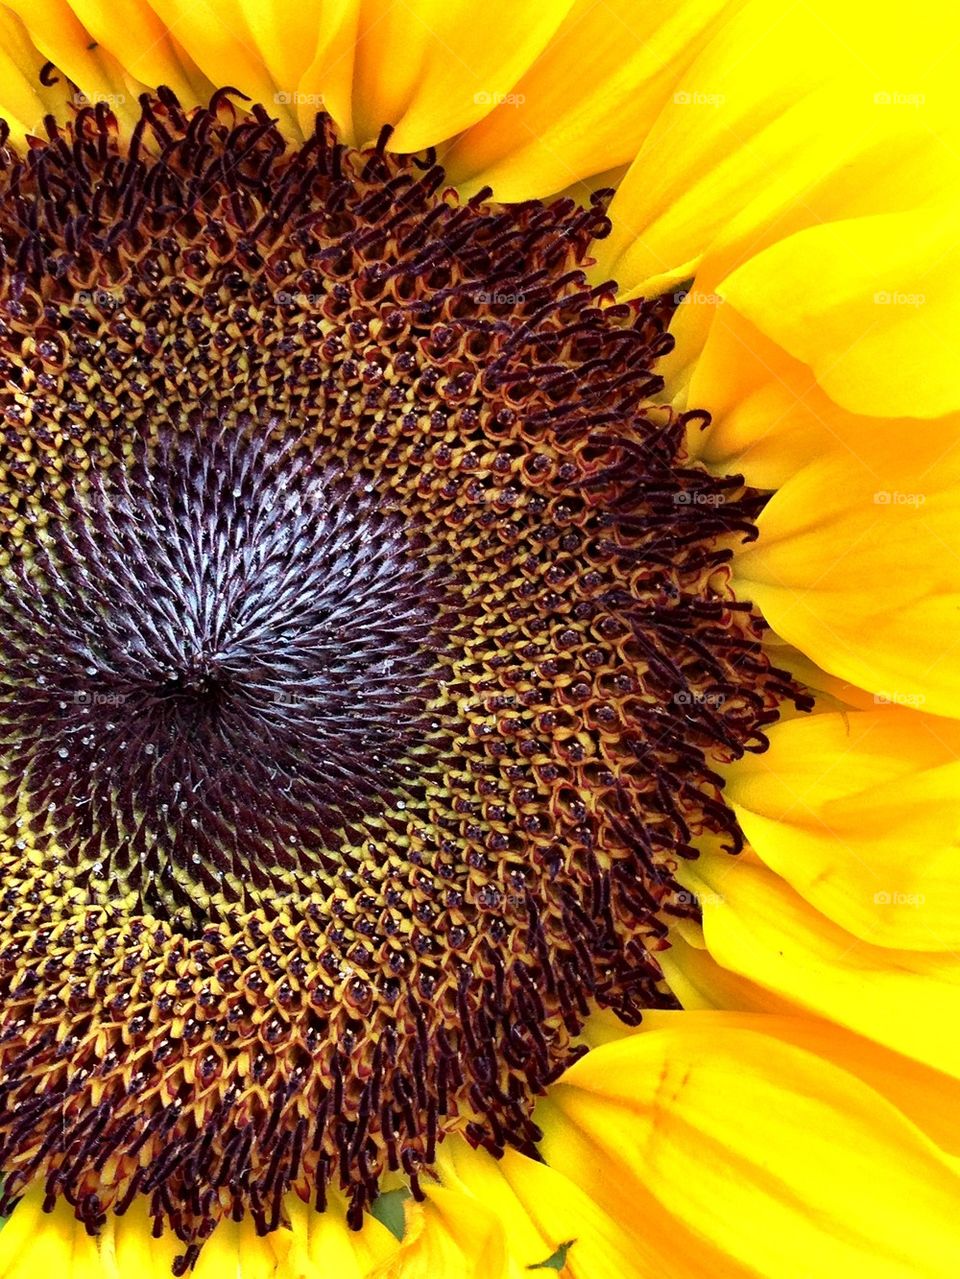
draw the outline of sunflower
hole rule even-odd
[[[952,82],[960,25],[946,6],[881,4],[602,0],[208,0],[9,0],[0,10],[0,1216],[0,1276],[507,1279],[551,1269],[572,1279],[952,1275],[956,1269],[960,1075],[960,817],[957,294],[960,125]]]

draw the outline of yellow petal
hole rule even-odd
[[[214,86],[232,86],[265,105],[293,137],[300,133],[295,103],[296,78],[288,79],[292,67],[297,75],[304,70],[315,52],[310,37],[318,7],[310,0],[304,0],[282,20],[269,3],[260,8],[243,0],[220,0],[215,4],[197,4],[189,0],[149,0],[163,27],[171,31],[193,62]]]
[[[509,1262],[503,1224],[495,1214],[468,1193],[428,1183],[424,1187],[427,1198],[425,1204],[409,1206],[408,1224],[401,1246],[391,1258],[374,1272],[375,1279],[447,1279],[517,1279]]]
[[[98,47],[96,40],[77,18],[67,0],[4,0],[5,6],[17,14],[26,28],[34,45],[59,71],[73,82],[88,102],[106,102],[118,119],[128,127],[132,126],[139,114],[138,95],[146,87],[106,49]]]
[[[876,945],[931,951],[960,949],[960,762],[960,725],[896,707],[881,707],[872,711],[817,715],[779,724],[769,731],[770,749],[765,754],[747,756],[729,769],[726,797],[733,805],[746,836],[762,860],[824,914],[852,934]]]
[[[69,1205],[62,1201],[58,1202],[53,1212],[46,1214],[41,1211],[44,1195],[42,1186],[36,1182],[23,1198],[10,1219],[0,1230],[0,1279],[35,1279],[39,1276],[62,1276],[66,1279],[98,1279],[102,1272],[96,1240],[89,1236]]]
[[[572,199],[584,206],[588,206],[594,193],[615,188],[622,179],[627,166],[620,165],[571,182],[562,190],[550,197],[554,199]],[[472,184],[467,183],[464,189],[469,190]]]
[[[482,1150],[475,1150],[461,1138],[454,1136],[444,1141],[439,1149],[436,1169],[445,1188],[472,1197],[498,1219],[503,1229],[511,1264],[522,1270],[537,1264],[552,1255],[559,1244],[569,1239],[569,1234],[553,1235],[540,1229],[514,1188],[507,1168],[516,1168],[518,1160],[524,1169],[533,1162],[518,1155],[499,1160]]]
[[[285,1209],[290,1220],[292,1243],[286,1265],[279,1270],[284,1279],[324,1279],[328,1275],[335,1275],[339,1279],[362,1279],[396,1252],[400,1244],[379,1221],[367,1216],[360,1231],[353,1231],[346,1224],[345,1204],[337,1194],[333,1192],[326,1212],[320,1213],[293,1195],[287,1195]]]
[[[960,435],[960,418],[955,416],[920,425],[914,419],[857,415],[835,403],[821,387],[814,368],[793,356],[737,310],[727,295],[728,281],[712,293],[697,282],[677,294],[683,298],[670,329],[678,344],[657,367],[666,380],[668,397],[681,408],[706,408],[712,417],[709,427],[692,432],[689,444],[694,454],[714,471],[744,474],[750,483],[762,488],[778,488],[807,464],[829,453],[848,454],[869,466],[879,447],[888,450],[913,439],[917,431],[946,445]],[[704,269],[711,272],[716,264],[710,259]]]
[[[858,939],[822,915],[783,880],[753,857],[706,853],[683,871],[684,882],[702,898],[704,936],[716,962],[797,1006],[952,1075],[960,1075],[960,1041],[952,1030],[960,1013],[960,959],[954,954],[940,954],[879,947]]]
[[[705,252],[723,240],[735,259],[757,250],[758,243],[849,208],[855,211],[913,207],[957,163],[957,124],[950,68],[960,35],[955,13],[944,6],[922,6],[911,24],[896,23],[897,7],[890,0],[873,7],[867,23],[859,6],[816,0],[786,10],[774,0],[751,0],[724,24],[689,69],[642,146],[611,207],[614,234],[599,246],[598,276],[617,278],[629,294],[655,292],[693,275]],[[721,276],[712,273],[700,286],[711,291]]]
[[[905,213],[935,202],[949,183],[955,186],[960,146],[960,119],[950,106],[946,120],[925,106],[923,112],[874,104],[870,95],[858,90],[851,101],[851,86],[824,88],[826,108],[835,110],[843,127],[830,130],[831,145],[846,138],[847,148],[828,158],[818,147],[806,152],[807,168],[798,169],[798,153],[787,138],[767,137],[773,170],[756,188],[751,196],[717,224],[716,234],[699,263],[692,286],[681,291],[682,303],[670,327],[676,346],[660,366],[672,399],[682,392],[695,372],[701,374],[700,389],[716,393],[720,402],[732,402],[719,381],[699,366],[702,352],[714,375],[722,375],[722,353],[728,352],[727,372],[740,377],[736,352],[756,366],[750,373],[762,385],[764,370],[773,381],[787,374],[793,391],[803,393],[801,381],[814,375],[808,366],[792,370],[789,356],[773,339],[729,305],[720,309],[716,303],[729,300],[738,287],[752,290],[751,313],[761,324],[778,310],[785,286],[767,267],[776,259],[766,259],[729,285],[738,268],[763,255],[763,251],[811,226],[880,213]],[[783,145],[791,163],[774,162],[774,152]],[[704,347],[717,338],[720,354],[704,354]],[[627,279],[631,292],[643,291],[646,282]],[[725,319],[732,332],[714,335]],[[800,238],[793,247],[797,250],[810,243]],[[796,303],[792,298],[784,303],[789,312]],[[811,413],[823,412],[811,404]]]
[[[517,80],[540,53],[570,8],[572,0],[490,0],[480,7],[468,0],[409,0],[401,6],[386,0],[362,0],[353,53],[352,102],[347,139],[362,144],[375,140],[384,124],[395,126],[390,149],[414,152],[440,143],[481,119],[510,92]],[[340,121],[345,114],[342,107],[332,113]]]
[[[876,697],[849,681],[840,679],[826,672],[805,655],[769,630],[763,640],[764,651],[772,665],[788,672],[814,696],[815,704],[810,712],[797,712],[791,707],[781,707],[781,718],[785,720],[809,714],[841,712],[848,709],[872,710],[877,706]]]
[[[561,1273],[569,1279],[620,1279],[629,1274],[654,1272],[638,1265],[637,1246],[630,1233],[603,1211],[576,1182],[542,1163],[510,1150],[501,1160],[471,1148],[458,1137],[445,1142],[441,1150],[440,1168],[445,1184],[454,1185],[494,1212],[503,1223],[510,1253],[519,1276],[538,1272],[542,1263],[565,1249],[565,1263]],[[654,1257],[660,1267],[667,1258]],[[552,1271],[544,1269],[545,1279]]]
[[[117,1279],[127,1279],[128,1275],[140,1279],[165,1279],[172,1271],[174,1259],[183,1252],[183,1246],[170,1231],[166,1231],[157,1238],[153,1237],[153,1222],[147,1212],[145,1198],[137,1197],[123,1216],[108,1218],[108,1229],[112,1228],[114,1237],[113,1248],[117,1270]]]
[[[733,565],[736,594],[754,601],[778,635],[833,675],[852,682],[889,701],[944,715],[960,715],[960,636],[956,623],[960,602],[960,434],[947,431],[903,435],[818,460],[790,479],[771,500],[759,520],[760,540],[737,555]]]
[[[635,1028],[629,1026],[608,1009],[593,1008],[581,1032],[580,1039],[588,1047],[593,1048],[635,1032]]]
[[[665,1268],[668,1257],[656,1257],[657,1271],[642,1266],[636,1238],[612,1217],[583,1190],[577,1181],[542,1163],[536,1162],[515,1152],[508,1152],[501,1162],[501,1174],[526,1212],[535,1220],[542,1233],[554,1244],[538,1261],[544,1261],[566,1245],[565,1264],[561,1273],[571,1279],[621,1279],[632,1274],[672,1273]],[[549,1279],[550,1269],[545,1269],[539,1273]]]
[[[5,1279],[14,1273],[14,1266],[18,1264],[18,1260],[36,1238],[44,1219],[42,1208],[44,1196],[42,1184],[36,1183],[24,1195],[11,1217],[0,1230],[0,1275]]]
[[[960,409],[960,380],[957,376],[953,342],[960,320],[960,249],[956,241],[957,192],[948,199],[916,210],[849,219],[801,231],[753,258],[724,282],[723,290],[732,304],[794,357],[810,366],[827,395],[852,412],[881,416],[937,417]]]
[[[150,88],[165,84],[189,103],[207,99],[214,88],[202,75],[152,8],[142,0],[69,0],[69,6],[92,41],[108,52],[131,77]]]
[[[461,137],[443,157],[448,174],[468,194],[489,183],[499,199],[509,201],[549,195],[593,174],[631,161],[673,87],[729,7],[726,0],[686,0],[671,4],[613,0],[598,6],[593,0],[577,0],[548,46],[511,91],[509,98]]]
[[[780,996],[718,964],[702,941],[699,947],[673,929],[670,936],[670,947],[657,955],[670,991],[676,995],[684,1010],[725,1010],[772,1013],[798,1013],[798,1006]],[[648,1014],[644,1014],[644,1024],[648,1024]],[[609,1036],[605,1042],[609,1042],[615,1037]]]
[[[169,1230],[156,1239],[144,1199],[137,1199],[122,1217],[109,1216],[100,1234],[91,1238],[65,1202],[59,1202],[51,1215],[42,1213],[43,1191],[39,1185],[31,1188],[0,1233],[0,1279],[33,1279],[48,1272],[84,1279],[169,1279],[175,1259],[185,1248]],[[336,1199],[331,1211],[319,1215],[291,1195],[285,1204],[293,1229],[283,1228],[261,1238],[251,1220],[221,1222],[203,1247],[193,1273],[200,1279],[324,1279],[332,1273],[339,1279],[364,1279],[398,1249],[398,1243],[379,1222],[369,1219],[359,1233],[346,1229],[342,1202]]]
[[[300,0],[294,5],[287,0],[236,0],[237,10],[235,21],[238,28],[248,33],[250,44],[258,51],[274,84],[288,92],[294,90],[315,55],[323,25],[330,17],[322,0]]]
[[[283,1229],[267,1236],[259,1236],[251,1218],[247,1217],[239,1223],[231,1220],[221,1221],[203,1246],[193,1274],[198,1279],[269,1279],[289,1272],[285,1262],[292,1240],[291,1231]]]
[[[724,1249],[703,1236],[697,1227],[687,1226],[642,1175],[626,1172],[618,1157],[611,1158],[606,1147],[569,1112],[566,1103],[570,1092],[561,1081],[537,1107],[536,1117],[545,1135],[539,1147],[548,1167],[577,1187],[605,1221],[614,1222],[631,1243],[632,1263],[624,1275],[652,1276],[669,1275],[671,1279],[702,1279],[706,1275],[721,1275],[726,1279],[748,1279],[748,1272],[734,1262]],[[636,1040],[650,1038],[645,1034],[635,1034],[590,1052],[584,1062],[622,1046],[631,1057]],[[641,1161],[642,1143],[636,1143],[628,1123],[622,1125],[620,1135],[620,1145],[636,1146]],[[637,1097],[641,1096],[646,1082],[630,1067]],[[567,1256],[573,1263],[580,1238]]]
[[[942,1150],[952,1156],[960,1155],[960,1084],[956,1079],[900,1055],[834,1024],[810,1016],[790,1015],[771,1016],[766,1013],[706,1010],[699,1011],[652,1010],[645,1014],[639,1033],[662,1029],[680,1028],[718,1033],[737,1028],[758,1031],[825,1058],[865,1083],[892,1103]]]
[[[296,113],[304,136],[309,136],[313,130],[317,113],[322,109],[329,113],[345,141],[354,141],[356,136],[353,122],[352,91],[362,0],[319,0],[316,32],[311,41],[313,51],[312,58],[304,69],[296,89]]]
[[[685,369],[678,364],[688,353],[681,345],[657,368],[666,378],[672,395],[685,386],[684,406],[706,408],[711,414],[711,426],[694,434],[691,441],[696,455],[713,470],[729,474],[742,473],[756,487],[776,489],[804,466],[828,452],[871,445],[877,434],[871,435],[863,419],[854,419],[825,396],[809,366],[791,357],[716,293],[706,293],[695,283],[685,295],[673,331],[689,323],[697,312],[713,311],[702,349],[693,353],[692,363]]]
[[[40,73],[46,59],[35,47],[21,20],[7,9],[0,9],[0,116],[9,124],[14,145],[22,146],[27,135],[44,136],[43,119],[48,114],[63,116],[69,88],[64,77],[58,77],[56,85],[44,86],[40,80]]]
[[[677,1221],[675,1258],[682,1263],[700,1238],[704,1274],[776,1276],[780,1279],[807,1279],[812,1275],[841,1275],[877,1279],[946,1279],[960,1247],[955,1165],[886,1099],[832,1062],[769,1034],[719,1022],[689,1026],[681,1014],[674,1029],[654,1030],[593,1051],[572,1067],[551,1091],[540,1121],[547,1131],[542,1148],[548,1163],[578,1180],[597,1202],[639,1231],[651,1228],[643,1213],[651,1196]],[[728,1258],[716,1269],[716,1253]]]

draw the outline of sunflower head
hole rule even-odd
[[[658,962],[671,919],[698,914],[676,873],[703,840],[742,847],[716,767],[766,744],[763,730],[797,689],[764,658],[761,619],[729,590],[732,545],[753,534],[763,495],[689,460],[686,436],[706,418],[656,403],[670,307],[658,302],[617,303],[615,285],[586,282],[591,242],[607,233],[606,198],[498,205],[487,190],[464,202],[432,156],[345,148],[324,115],[303,145],[290,144],[260,106],[242,112],[228,91],[191,110],[163,89],[145,97],[129,137],[102,103],[48,129],[25,156],[6,148],[0,186],[0,411],[0,844],[4,921],[0,942],[0,1156],[5,1207],[38,1178],[94,1231],[137,1198],[186,1245],[179,1266],[190,1266],[219,1220],[250,1215],[262,1232],[281,1225],[288,1191],[322,1209],[329,1186],[344,1190],[356,1225],[390,1170],[403,1172],[416,1193],[443,1137],[458,1133],[494,1154],[537,1151],[534,1101],[583,1051],[583,1022],[598,1005],[632,1026],[646,1009],[675,1005]]]

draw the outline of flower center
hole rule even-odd
[[[188,932],[238,906],[251,908],[266,893],[299,892],[340,868],[350,822],[372,834],[385,806],[403,794],[412,805],[423,797],[408,754],[428,733],[424,710],[435,684],[440,573],[417,554],[399,516],[386,510],[372,483],[276,441],[277,426],[212,422],[170,433],[99,470],[66,496],[59,519],[48,526],[28,559],[7,570],[0,620],[5,676],[12,696],[0,702],[4,773],[18,779],[19,822],[34,848],[49,854],[96,901],[128,888],[127,904]]]
[[[305,146],[289,147],[260,108],[239,119],[226,93],[191,113],[161,90],[127,142],[103,106],[84,110],[22,159],[5,152],[0,193],[0,413],[0,1162],[5,1207],[37,1176],[93,1229],[137,1195],[184,1241],[187,1268],[220,1217],[251,1213],[261,1231],[277,1228],[288,1190],[321,1206],[331,1180],[345,1189],[356,1225],[388,1169],[402,1169],[414,1187],[452,1130],[498,1155],[509,1144],[535,1152],[534,1100],[581,1051],[580,1030],[596,1004],[634,1024],[645,1008],[673,1004],[657,961],[672,917],[697,913],[674,874],[704,835],[741,843],[714,764],[765,744],[762,730],[794,688],[763,659],[760,620],[730,594],[725,567],[733,540],[751,535],[763,497],[686,461],[686,417],[654,403],[666,312],[658,303],[615,304],[614,286],[590,287],[583,272],[591,239],[606,232],[603,205],[460,203],[433,160],[344,149],[323,118]]]

